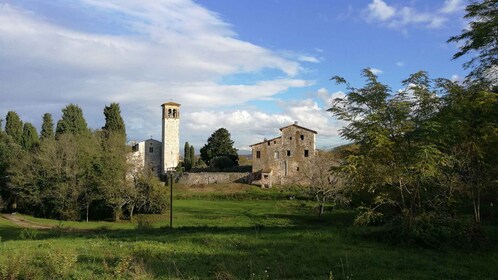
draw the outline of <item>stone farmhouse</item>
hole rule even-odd
[[[179,128],[180,124],[180,104],[173,102],[169,102],[162,104],[162,142],[157,140],[151,139],[136,143],[132,147],[132,153],[130,158],[137,167],[150,168],[160,176],[164,175],[167,171],[175,170],[180,160]]]
[[[306,183],[302,173],[305,170],[309,170],[316,154],[315,149],[315,141],[316,131],[300,126],[296,123],[280,128],[281,136],[251,145],[252,151],[252,163],[253,183],[261,185],[263,187],[270,187],[274,184],[279,184],[281,185],[299,183]]]

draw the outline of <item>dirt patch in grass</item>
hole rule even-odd
[[[54,225],[44,224],[27,220],[20,216],[13,214],[1,214],[1,218],[2,217],[16,225],[20,227],[26,228],[39,229],[50,229],[55,227]]]

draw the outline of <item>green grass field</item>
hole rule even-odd
[[[361,232],[377,230],[373,228],[351,226],[354,213],[348,210],[330,210],[322,220],[318,219],[312,203],[300,200],[289,200],[287,192],[276,189],[267,191],[242,185],[228,186],[209,186],[191,189],[181,186],[177,187],[174,204],[174,229],[169,229],[169,214],[136,217],[145,225],[137,229],[137,222],[62,222],[21,216],[27,220],[56,226],[49,230],[23,229],[0,217],[0,279],[152,279],[156,278],[169,279],[498,279],[498,251],[494,243],[485,250],[471,251],[456,249],[433,250],[416,248],[405,245],[389,245],[361,237]]]

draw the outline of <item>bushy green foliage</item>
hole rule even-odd
[[[232,158],[228,156],[219,156],[211,159],[210,163],[211,167],[215,168],[219,170],[223,170],[234,166],[236,165]]]
[[[78,135],[84,135],[89,133],[90,131],[87,126],[86,120],[84,119],[82,109],[78,105],[72,104],[68,104],[62,111],[62,115],[61,119],[57,122],[56,133],[57,136],[67,133]]]
[[[19,116],[16,112],[12,111],[9,111],[6,116],[5,133],[11,137],[14,141],[16,143],[20,145],[21,145],[23,129],[23,124]]]
[[[486,92],[485,87],[472,85],[468,86],[442,79],[431,80],[425,72],[415,73],[404,81],[405,89],[394,92],[387,86],[379,82],[377,77],[368,68],[362,73],[367,81],[363,88],[354,88],[341,77],[333,77],[337,82],[346,85],[348,91],[345,97],[336,99],[330,111],[338,118],[349,123],[340,131],[342,137],[352,142],[355,147],[344,156],[341,169],[347,176],[347,181],[350,186],[359,191],[368,191],[373,196],[361,207],[365,211],[357,218],[360,223],[401,219],[406,227],[412,227],[417,217],[425,213],[440,212],[451,214],[455,212],[459,194],[469,197],[474,207],[475,222],[480,223],[480,199],[484,190],[497,183],[491,179],[497,175],[496,146],[498,142],[498,122],[497,111],[498,101],[494,93]]]
[[[35,127],[30,123],[25,123],[23,127],[23,132],[21,140],[21,145],[25,150],[29,151],[35,149],[33,148],[37,148],[40,142],[38,136],[38,134]]]
[[[25,124],[21,142],[17,143],[7,132],[0,132],[0,195],[9,210],[33,214],[38,216],[66,220],[76,220],[96,218],[119,218],[122,213],[126,213],[131,217],[135,211],[146,213],[160,213],[166,206],[164,194],[159,191],[161,184],[152,174],[142,175],[135,183],[129,176],[132,167],[127,160],[124,124],[120,115],[119,106],[113,103],[105,109],[106,124],[103,131],[89,132],[81,110],[77,105],[71,104],[64,108],[62,118],[58,124],[57,138],[53,137],[53,125],[50,114],[45,114],[42,132],[42,141],[38,143],[38,136],[33,126],[29,122]],[[23,123],[13,111],[9,116],[9,132],[15,131],[15,123]]]
[[[233,148],[234,141],[231,140],[229,131],[224,128],[220,128],[214,132],[208,139],[206,144],[200,149],[201,158],[204,163],[211,166],[211,160],[216,157],[227,156],[233,161],[235,165],[238,165],[238,158],[237,149]]]
[[[54,134],[54,125],[52,117],[53,116],[49,113],[45,113],[43,116],[43,121],[41,129],[40,138],[41,140],[46,139],[53,139],[55,135]]]

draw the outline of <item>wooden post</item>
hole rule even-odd
[[[170,172],[170,228],[173,228],[173,172]]]

